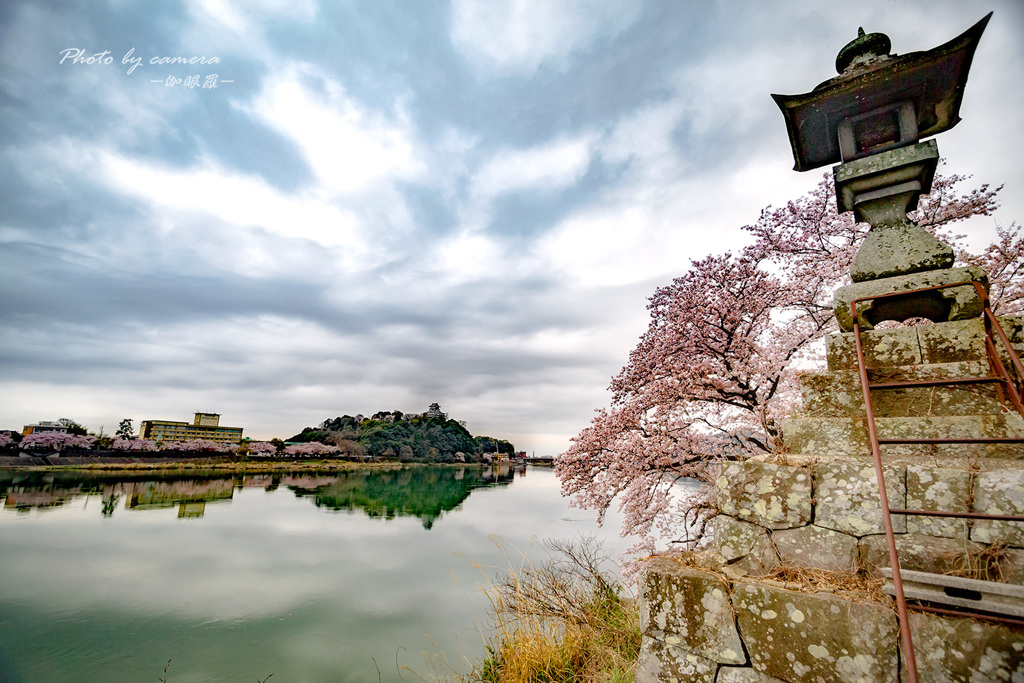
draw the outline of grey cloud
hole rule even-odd
[[[449,40],[451,9],[442,4],[322,3],[315,18],[245,14],[253,35],[237,35],[212,21],[198,26],[182,2],[142,7],[128,4],[5,3],[0,10],[0,371],[0,388],[38,386],[38,397],[0,400],[1,429],[62,412],[68,394],[112,401],[93,410],[98,423],[138,408],[154,416],[195,403],[210,404],[252,429],[283,436],[330,415],[393,408],[409,410],[436,399],[492,432],[525,434],[524,449],[556,450],[608,399],[605,388],[644,326],[646,296],[694,258],[740,239],[735,219],[714,234],[691,232],[723,211],[750,211],[791,198],[765,195],[764,186],[817,182],[819,176],[794,179],[782,120],[768,94],[803,92],[830,75],[833,56],[863,22],[868,30],[888,30],[898,51],[921,49],[951,37],[978,19],[975,9],[953,2],[865,2],[837,14],[797,1],[764,5],[730,2],[701,7],[648,1],[625,26],[602,34],[558,63],[541,61],[531,72],[490,72],[467,60]],[[333,82],[368,115],[390,122],[414,149],[421,174],[393,170],[368,191],[332,192],[321,186],[303,151],[248,110],[267,81],[289,63],[312,65],[323,78],[303,83],[314,90]],[[310,197],[355,219],[359,239],[342,248],[274,233],[261,216],[244,226],[183,208],[186,198],[136,196],[96,175],[85,155],[107,153],[142,166],[187,171],[211,163],[289,201]],[[1006,175],[979,180],[1019,185],[1021,170],[1007,165],[1000,152],[1019,148],[1021,136],[996,143],[987,134],[1011,129],[1016,94],[1003,91],[1024,62],[1020,5],[1003,0],[996,10],[968,87],[969,118],[940,145],[959,154],[950,164],[973,164]],[[573,219],[638,214],[617,236],[641,244],[673,234],[679,247],[647,266],[647,253],[629,246],[599,263],[647,273],[623,285],[585,286],[569,272],[578,254],[544,254],[544,241]],[[185,91],[147,82],[157,67],[127,75],[121,65],[91,71],[58,62],[57,50],[72,46],[111,51],[117,61],[129,46],[144,56],[203,50],[221,55],[220,73],[236,82],[213,91]],[[524,183],[488,199],[478,226],[464,224],[481,172],[505,154],[586,138],[587,166],[551,187]],[[439,263],[439,245],[462,234],[488,242],[480,263]],[[666,131],[624,127],[642,112],[660,107]],[[581,240],[565,248],[582,252],[602,238],[583,223]],[[1020,200],[1007,191],[1004,223],[1024,215]],[[692,188],[711,188],[691,206],[674,203]],[[990,37],[1001,48],[997,60],[984,50]]]

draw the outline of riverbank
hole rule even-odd
[[[325,472],[340,472],[362,469],[389,470],[421,465],[425,463],[406,463],[394,461],[376,462],[366,462],[339,460],[242,460],[230,458],[165,458],[153,457],[145,458],[112,456],[108,457],[13,457],[1,456],[0,469],[38,470],[116,470],[172,472],[190,471],[251,472],[255,473],[308,471]]]
[[[637,601],[615,572],[604,569],[611,561],[595,537],[579,537],[575,540],[545,541],[550,557],[540,565],[533,564],[525,554],[511,547],[502,545],[508,568],[494,577],[485,572],[483,590],[489,601],[493,621],[485,655],[474,664],[470,672],[452,671],[438,679],[453,683],[518,683],[524,681],[609,681],[615,683],[631,683],[635,678],[641,642],[640,618]]]

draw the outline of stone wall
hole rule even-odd
[[[879,566],[889,566],[874,468],[863,462],[833,461],[801,466],[748,462],[725,463],[716,484],[719,511],[714,536],[714,548],[728,564],[753,576],[767,575],[781,563],[791,566],[851,573],[859,570],[875,576]],[[903,569],[943,573],[953,572],[984,556],[992,579],[1024,585],[1024,524],[995,521],[976,521],[970,526],[963,519],[892,516]],[[915,464],[886,466],[886,487],[890,506],[898,508],[1024,515],[1024,469],[971,470]]]
[[[894,601],[877,590],[852,593],[841,588],[855,577],[871,579],[889,564],[876,478],[867,440],[863,403],[850,334],[836,334],[827,339],[828,370],[801,376],[803,411],[782,425],[788,451],[770,461],[725,462],[715,485],[718,509],[712,546],[697,564],[670,555],[649,560],[642,579],[641,607],[644,635],[638,680],[738,683],[901,680]],[[890,508],[1024,515],[1024,449],[1018,444],[986,445],[888,446],[882,456]],[[961,575],[1024,586],[1024,524],[893,515],[892,519],[902,570]],[[973,619],[917,613],[910,619],[920,680],[1024,683],[1024,629]],[[1007,409],[993,385],[878,390],[872,397],[879,433],[901,438],[1024,435],[1024,421]],[[985,375],[987,370],[981,322],[973,320],[863,333],[871,382]],[[1023,334],[1020,319],[1003,319],[1003,325],[1020,352]],[[832,581],[809,583],[794,569],[824,572]]]
[[[636,683],[671,681],[713,683],[795,683],[812,682],[872,683],[904,680],[899,662],[897,623],[891,600],[816,589],[802,583],[749,578],[723,571],[694,569],[677,557],[666,555],[649,560],[641,585],[641,625],[644,634]],[[1024,680],[1024,630],[967,618],[958,619],[928,614],[911,614],[920,681],[1013,682]]]
[[[702,554],[703,569],[689,566],[685,556],[664,555],[647,561],[641,586],[641,616],[644,638],[637,681],[705,681],[709,683],[749,683],[831,681],[899,681],[898,628],[892,599],[883,595],[826,588],[791,578],[780,581],[780,567],[827,571],[841,586],[843,577],[878,576],[878,568],[889,565],[873,467],[858,462],[836,461],[804,466],[750,462],[725,464],[716,484],[719,509],[711,551]],[[982,566],[988,578],[1024,585],[1024,538],[1018,525],[1002,522],[975,522],[972,529],[962,521],[923,517],[906,519],[893,516],[902,568],[948,574]],[[921,681],[1024,681],[1024,629],[974,620],[915,614],[911,622]],[[888,467],[886,485],[892,507],[980,510],[1006,514],[1024,514],[1024,472],[1018,470],[971,471],[922,465]]]

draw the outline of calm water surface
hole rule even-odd
[[[592,513],[568,508],[550,468],[446,467],[327,475],[189,476],[185,478],[0,471],[0,681],[47,682],[158,681],[168,660],[167,683],[260,680],[273,673],[272,683],[311,681],[416,681],[406,666],[429,680],[433,669],[429,657],[443,653],[455,668],[464,657],[474,661],[482,651],[481,622],[487,623],[486,605],[476,586],[484,578],[473,565],[508,566],[492,537],[525,549],[534,540],[598,534],[613,554],[630,544],[616,536],[617,519],[610,519],[606,531],[595,526]],[[529,555],[543,559],[544,550],[534,543]]]

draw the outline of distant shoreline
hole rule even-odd
[[[360,469],[399,469],[412,466],[435,465],[485,466],[481,463],[428,463],[391,461],[365,462],[341,460],[307,459],[281,460],[243,460],[213,457],[197,458],[154,457],[144,458],[116,457],[83,457],[79,456],[63,457],[52,456],[43,458],[36,457],[0,456],[0,469],[49,470],[65,469],[154,471],[181,470],[189,471],[206,470],[260,472],[291,471],[348,471]]]
[[[398,469],[423,466],[468,467],[480,467],[497,466],[516,467],[527,465],[542,467],[553,467],[553,461],[539,458],[525,461],[501,461],[489,463],[434,463],[415,461],[362,461],[335,459],[240,459],[227,456],[216,456],[184,458],[173,456],[145,456],[137,457],[115,456],[50,456],[38,457],[0,456],[0,470],[54,470],[73,469],[96,470],[170,471],[181,470],[186,471],[205,470],[263,472],[308,471],[349,471],[361,469]]]

